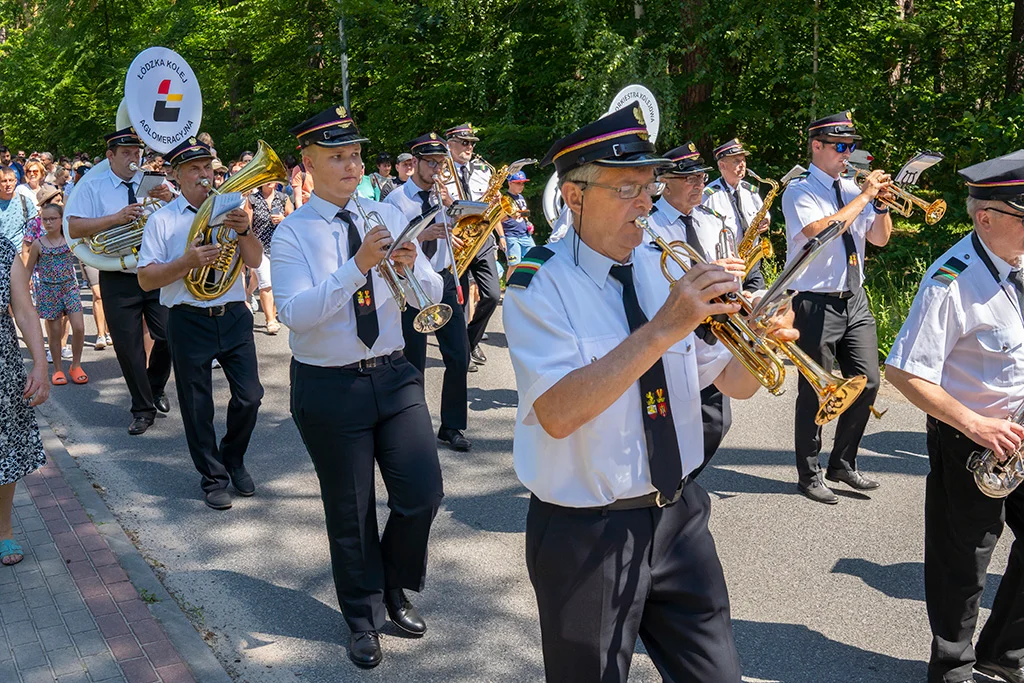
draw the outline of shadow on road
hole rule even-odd
[[[744,675],[764,680],[788,683],[873,683],[924,680],[926,673],[926,663],[919,661],[905,660],[873,652],[833,640],[802,625],[733,620],[734,630]]]
[[[900,599],[924,601],[924,565],[920,562],[909,562],[883,565],[860,558],[842,558],[836,562],[831,573],[848,575],[862,579],[865,584],[889,597]],[[998,574],[988,573],[981,603],[982,608],[991,609],[1001,578]]]

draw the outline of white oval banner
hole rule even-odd
[[[634,84],[627,86],[618,92],[613,99],[607,113],[611,113],[621,109],[635,101],[639,102],[643,110],[651,143],[656,142],[660,127],[660,111],[656,99],[651,91],[643,85]]]
[[[138,54],[128,69],[125,82],[125,97],[131,122],[142,141],[161,154],[168,152],[183,141],[199,133],[202,115],[202,98],[200,88],[194,72],[184,59],[172,50],[162,47],[150,47]]]

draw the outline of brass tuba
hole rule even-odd
[[[1024,444],[1002,462],[992,449],[973,453],[967,462],[966,468],[973,474],[977,486],[984,495],[993,498],[1004,498],[1011,494],[1024,480]],[[1024,402],[1009,419],[1019,425],[1024,420]]]
[[[201,245],[220,244],[222,249],[213,264],[193,269],[184,278],[186,289],[196,300],[205,301],[216,299],[227,292],[240,274],[243,263],[240,257],[236,258],[238,237],[229,238],[230,229],[222,225],[217,227],[216,232],[208,224],[216,195],[233,192],[247,193],[268,182],[284,182],[288,179],[286,169],[276,153],[263,140],[259,140],[257,152],[253,159],[237,173],[233,175],[217,190],[213,190],[197,211],[188,236],[187,245],[191,245],[197,237],[202,237]]]

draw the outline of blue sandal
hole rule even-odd
[[[24,559],[24,551],[18,543],[11,539],[0,541],[0,564],[7,566],[11,566],[18,563]],[[17,561],[7,562],[7,558],[17,555],[21,556]]]

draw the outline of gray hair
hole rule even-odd
[[[977,213],[992,206],[995,202],[968,196],[966,200],[966,205],[967,211],[972,220],[976,222]]]
[[[601,167],[593,163],[588,163],[569,170],[564,176],[560,176],[559,181],[559,190],[566,183],[570,182],[575,183],[589,183],[596,182],[600,175],[601,171]]]

